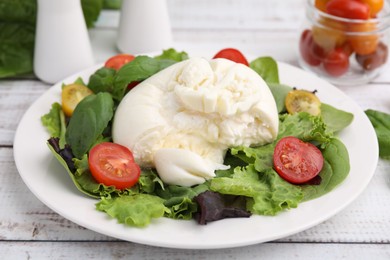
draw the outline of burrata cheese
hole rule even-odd
[[[136,162],[142,167],[155,167],[161,179],[166,183],[187,186],[203,183],[207,179],[214,177],[215,169],[227,169],[223,164],[225,153],[229,147],[262,145],[271,142],[276,138],[278,131],[278,115],[275,101],[266,83],[257,73],[247,66],[224,59],[207,60],[202,58],[191,58],[191,59],[177,63],[161,71],[139,84],[124,97],[116,111],[113,124],[113,141],[129,148],[133,153]]]

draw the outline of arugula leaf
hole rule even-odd
[[[84,154],[87,153],[92,146],[96,142],[110,122],[113,116],[113,112],[114,104],[111,95],[105,92],[88,96],[81,101],[76,107],[70,120],[68,126],[66,133],[66,142],[71,146],[74,157],[81,159]]]
[[[250,62],[250,68],[251,68],[257,72],[267,83],[279,83],[279,76],[277,62],[271,57],[260,57]]]
[[[365,112],[372,124],[375,130],[377,137],[379,145],[379,156],[384,159],[390,159],[390,114],[389,114],[375,110],[369,109],[365,111]]]

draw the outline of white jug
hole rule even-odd
[[[117,47],[121,52],[131,54],[138,54],[159,51],[167,48],[172,47],[172,34],[167,5],[166,0],[123,0],[121,10],[119,27],[117,41]]]
[[[34,71],[37,77],[43,81],[50,83],[55,83],[70,75],[93,65],[94,60],[87,29],[82,10],[80,0],[38,0],[38,7],[36,31],[34,58]]]

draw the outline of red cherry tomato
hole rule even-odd
[[[345,18],[354,19],[368,19],[370,16],[370,9],[369,5],[358,0],[330,0],[326,5],[326,12],[332,15]]]
[[[139,178],[141,170],[139,166],[135,163],[133,155],[129,149],[119,144],[108,142],[104,142],[94,146],[90,151],[88,161],[90,170],[92,175],[96,180],[98,182],[108,186],[114,186],[118,189],[122,189],[129,188],[136,184]]]
[[[218,52],[213,58],[214,59],[219,58],[223,58],[228,59],[237,63],[239,63],[249,66],[249,63],[245,57],[239,50],[231,48],[227,48]]]
[[[300,38],[299,47],[301,55],[305,62],[312,66],[318,66],[321,62],[321,60],[324,55],[324,51],[319,45],[314,42],[312,33],[310,30],[307,30],[303,31]]]
[[[110,58],[106,61],[104,66],[108,68],[112,68],[116,70],[119,70],[122,66],[131,61],[135,58],[135,56],[127,54],[119,54]]]
[[[311,143],[305,142],[295,137],[287,136],[278,141],[274,151],[273,161],[275,170],[282,178],[291,183],[298,184],[304,183],[312,179],[319,174],[323,166],[323,162],[324,160],[321,151]]]
[[[325,58],[323,64],[325,71],[330,75],[336,77],[340,76],[347,72],[349,67],[349,55],[344,52],[342,48],[335,48],[337,49],[331,51]]]

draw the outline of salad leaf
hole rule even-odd
[[[192,199],[200,193],[208,190],[208,184],[202,184],[192,188],[190,187],[184,187],[175,185],[171,185],[167,186],[164,190],[157,190],[155,195],[157,195],[165,200],[164,203],[165,206],[170,209],[165,216],[170,218],[177,219],[192,219],[193,215],[197,210],[197,205]]]
[[[365,111],[365,112],[372,124],[375,130],[377,137],[379,145],[379,156],[384,159],[390,159],[390,114],[389,114],[375,110],[369,109]]]
[[[163,217],[165,213],[169,211],[164,205],[164,200],[156,196],[151,195],[147,194],[136,194],[134,195],[117,197],[115,198],[102,198],[101,201],[96,204],[96,208],[97,210],[105,212],[112,217],[117,219],[119,223],[124,223],[130,226],[142,227],[146,226],[150,223],[153,218],[158,218]]]
[[[48,131],[51,137],[60,137],[61,133],[61,121],[60,114],[62,110],[62,108],[60,104],[56,102],[54,103],[53,103],[49,112],[41,117],[41,121],[43,125]]]
[[[303,197],[301,189],[297,186],[289,183],[280,178],[278,174],[272,170],[264,172],[258,172],[253,165],[244,168],[236,167],[232,178],[226,177],[215,178],[211,180],[211,190],[223,194],[238,195],[245,196],[250,198],[247,203],[247,209],[253,213],[265,215],[274,215],[283,210],[296,207]]]
[[[111,95],[105,92],[88,96],[81,101],[76,107],[70,120],[68,126],[66,133],[66,141],[71,147],[75,157],[81,159],[82,157],[96,142],[110,122],[113,116],[113,110],[114,104]]]
[[[286,112],[285,101],[287,95],[291,90],[292,92],[292,88],[289,86],[277,83],[267,83],[275,100],[277,107],[278,113]]]
[[[113,93],[112,94],[114,99],[120,101],[123,97],[126,91],[128,84],[135,81],[140,81],[144,80],[165,68],[177,62],[173,60],[161,60],[153,58],[146,56],[137,56],[135,59],[121,67],[115,76]]]
[[[103,7],[103,4],[104,0],[81,0],[82,9],[87,27],[90,28],[94,26],[94,24],[97,20]]]
[[[35,40],[35,36],[37,12],[37,0],[2,0],[0,10],[0,78],[10,77],[25,74],[33,73],[33,57]],[[82,0],[81,3],[86,23],[89,28],[93,26],[99,15],[103,4],[103,0]]]
[[[260,57],[250,62],[250,68],[251,68],[257,72],[267,83],[279,83],[279,76],[277,62],[271,57]]]
[[[115,10],[120,9],[122,4],[122,0],[104,0],[103,4],[103,8],[106,9],[111,9]]]
[[[155,57],[155,59],[160,60],[171,60],[179,62],[185,60],[189,58],[187,53],[185,52],[179,52],[172,48],[166,50],[165,51],[164,49],[162,54]]]
[[[310,200],[321,196],[327,193],[332,190],[342,182],[343,182],[348,175],[350,170],[349,157],[348,152],[345,146],[341,141],[334,137],[326,146],[322,151],[324,159],[324,165],[319,175],[321,177],[321,181],[320,185],[303,185],[302,188],[304,195],[304,201]]]
[[[199,224],[204,225],[208,222],[214,221],[226,218],[246,217],[250,217],[251,213],[246,210],[246,201],[244,197],[240,196],[223,195],[219,193],[210,191],[206,191],[193,198],[199,206],[198,212],[195,217],[198,221]]]
[[[89,88],[95,93],[104,92],[113,93],[114,87],[114,78],[116,74],[116,70],[111,68],[102,67],[90,76],[88,84],[88,88]]]
[[[353,114],[336,108],[327,104],[323,103],[321,103],[321,115],[325,124],[326,124],[329,130],[333,132],[337,132],[347,127],[352,122],[354,117]]]

